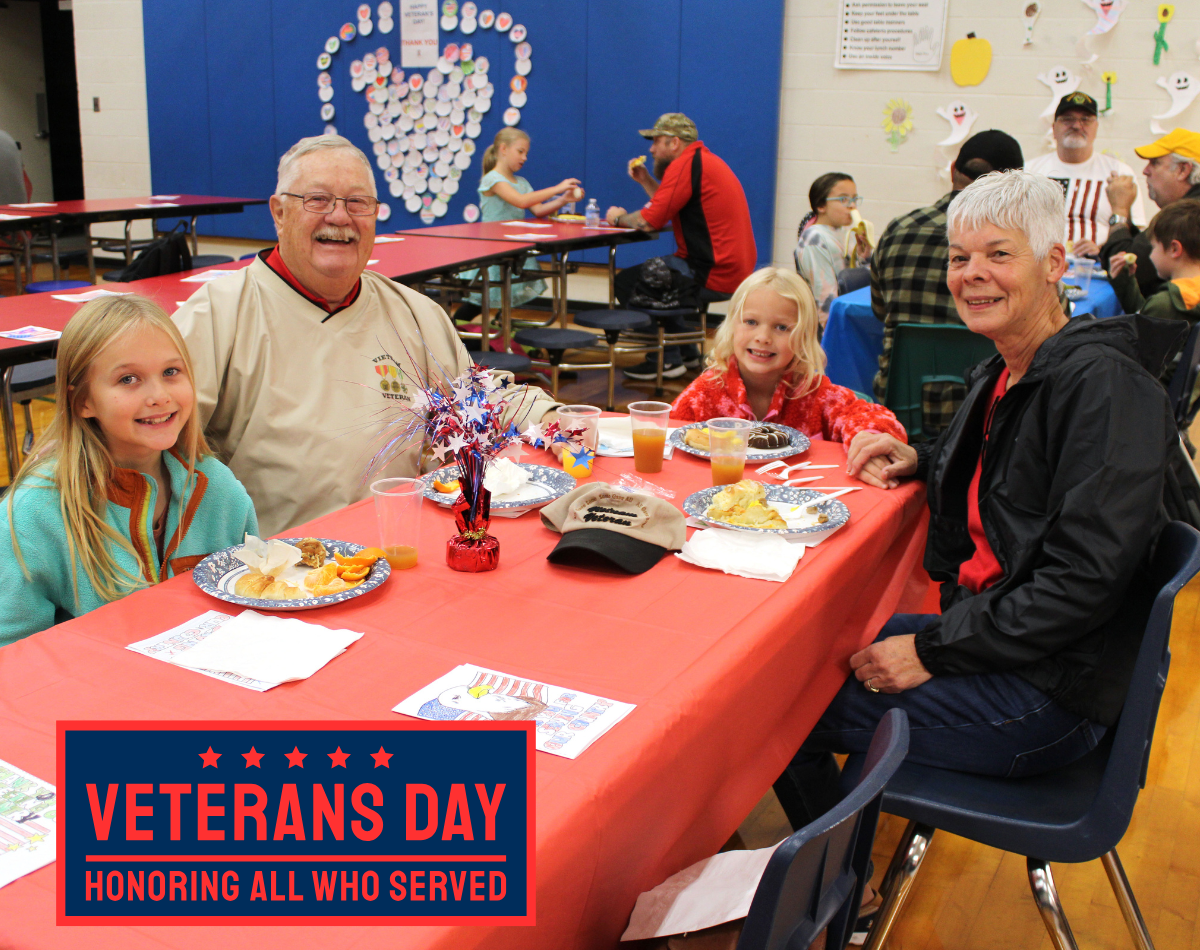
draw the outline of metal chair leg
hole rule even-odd
[[[1028,856],[1027,861],[1027,870],[1033,895],[1052,942],[1057,950],[1079,950],[1076,942],[1058,896],[1048,862]]]
[[[910,821],[895,852],[881,887],[883,901],[865,945],[865,950],[880,950],[884,945],[903,905],[906,901],[935,829],[929,826]]]
[[[21,451],[22,460],[29,455],[35,440],[32,414],[31,407],[32,400],[21,402],[25,424],[25,432],[22,440]]]
[[[664,339],[665,333],[664,329],[661,323],[658,326],[658,336],[657,371],[655,391],[655,396],[661,398],[663,394],[663,377],[664,365],[665,343]]]
[[[1134,943],[1138,950],[1154,950],[1154,946],[1117,852],[1113,849],[1102,856],[1101,860]]]
[[[615,397],[615,372],[616,368],[615,357],[616,346],[614,340],[610,340],[608,343],[609,365],[608,370],[608,398],[606,408],[607,411],[615,411],[614,405]]]
[[[0,384],[0,407],[10,483],[15,476],[20,466],[20,454],[18,444],[15,421],[15,415],[11,387],[11,380],[13,373],[13,367],[4,368]]]

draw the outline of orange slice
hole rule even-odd
[[[357,552],[354,556],[360,558],[372,557],[376,559],[386,558],[386,553],[381,548],[375,547],[367,547]]]
[[[449,494],[460,490],[460,484],[459,480],[454,480],[444,483],[435,479],[433,483],[434,489],[440,493],[444,493]]]
[[[370,566],[347,566],[337,565],[339,572],[338,576],[345,582],[356,581],[364,579],[370,571]]]
[[[375,563],[379,558],[374,555],[363,557],[361,551],[358,555],[350,556],[345,556],[334,553],[336,563],[344,567],[369,567]]]
[[[328,561],[321,568],[314,570],[308,572],[305,577],[305,586],[310,590],[326,585],[336,579],[338,575],[339,566],[336,562]]]

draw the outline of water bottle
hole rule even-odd
[[[600,226],[600,210],[595,198],[591,198],[585,208],[585,227],[596,228]]]

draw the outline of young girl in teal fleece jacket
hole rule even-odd
[[[258,533],[253,502],[231,471],[210,454],[199,423],[187,349],[173,322],[157,304],[145,298],[129,295],[96,299],[79,310],[65,328],[57,350],[56,416],[7,492],[0,529],[0,647],[191,568],[206,555],[242,541],[246,532]]]

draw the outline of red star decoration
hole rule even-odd
[[[293,752],[284,754],[289,763],[288,768],[295,766],[303,768],[303,760],[307,754],[299,751],[297,746],[294,746]]]
[[[217,761],[222,754],[214,752],[210,744],[207,752],[198,754],[202,759],[204,764],[201,768],[211,766],[215,768],[219,766]]]
[[[256,767],[261,768],[260,762],[264,754],[262,753],[257,753],[253,745],[250,752],[240,754],[246,759],[246,767]]]
[[[386,753],[381,744],[380,751],[369,754],[375,761],[375,768],[381,767],[386,767],[390,768],[389,760],[395,754]]]
[[[331,767],[341,767],[346,768],[346,761],[350,754],[342,751],[339,746],[336,752],[328,754],[331,759]]]

